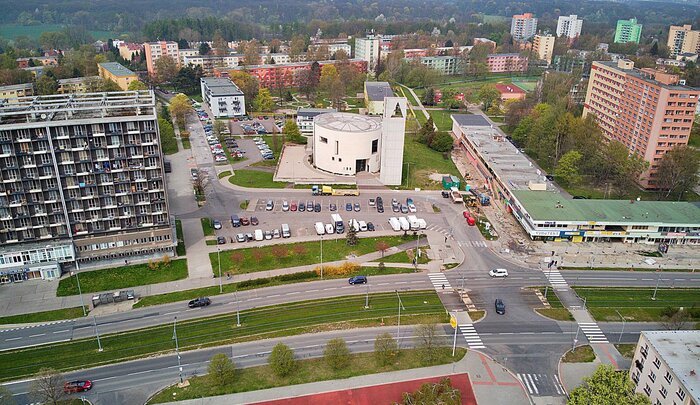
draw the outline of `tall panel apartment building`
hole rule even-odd
[[[650,165],[649,170],[641,176],[640,183],[643,187],[650,189],[658,188],[655,179],[659,163],[663,155],[676,145],[687,145],[693,123],[695,111],[700,95],[700,89],[679,85],[678,76],[650,69],[636,69],[632,61],[621,59],[617,63],[596,61],[592,65],[583,113],[584,117],[593,113],[604,136],[611,140],[616,140],[626,145],[630,152],[640,154]]]
[[[513,39],[520,41],[524,41],[530,39],[536,34],[537,30],[537,18],[534,18],[532,13],[526,13],[519,15],[513,15],[511,24],[511,28],[510,32]]]
[[[583,20],[578,18],[577,15],[571,15],[567,16],[559,16],[556,31],[557,38],[563,36],[572,39],[580,36],[582,27]]]
[[[555,41],[555,37],[551,35],[539,35],[539,34],[534,37],[532,49],[535,54],[537,55],[538,59],[547,61],[547,63],[549,66],[552,62],[553,53]]]
[[[16,281],[33,278],[52,278],[60,276],[62,266],[72,267],[76,259],[81,263],[97,265],[101,261],[121,261],[129,257],[149,257],[171,254],[175,243],[169,215],[154,95],[151,91],[71,94],[19,98],[16,103],[0,105],[0,273],[3,281]]]
[[[355,58],[362,60],[367,61],[369,71],[375,71],[380,55],[380,37],[376,36],[369,36],[366,38],[355,38]]]
[[[614,43],[624,43],[633,42],[638,44],[641,38],[642,24],[638,24],[636,18],[633,18],[629,20],[618,20],[617,23],[614,39]]]
[[[156,74],[155,62],[163,56],[169,56],[174,60],[176,64],[180,65],[179,47],[177,42],[171,41],[159,41],[157,42],[149,42],[143,44],[148,73],[152,76]]]
[[[674,57],[677,55],[687,53],[700,54],[700,30],[692,30],[692,25],[685,25],[681,26],[670,26],[669,33],[669,37],[667,43],[669,50],[669,56]]]

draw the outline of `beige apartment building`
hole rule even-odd
[[[17,100],[17,98],[21,97],[30,96],[34,95],[34,88],[33,83],[23,83],[25,84],[20,84],[4,86],[0,86],[0,106],[3,102],[7,102],[11,103]]]
[[[658,165],[663,155],[677,145],[687,145],[700,93],[700,89],[680,85],[678,76],[647,68],[635,69],[633,61],[622,59],[617,62],[593,61],[584,107],[583,115],[593,114],[604,136],[610,140],[616,140],[626,145],[631,153],[636,153],[650,163],[649,169],[640,177],[640,183],[645,189],[658,189],[655,180]]]
[[[160,41],[156,42],[143,43],[148,74],[152,76],[156,74],[155,62],[160,58],[164,56],[169,56],[174,60],[176,64],[180,65],[179,47],[177,42],[171,41]]]
[[[671,25],[669,31],[669,35],[667,43],[669,50],[669,56],[674,57],[680,54],[687,53],[696,54],[700,53],[700,30],[692,30],[692,25],[675,26]]]
[[[547,61],[548,65],[551,64],[552,60],[555,41],[555,37],[551,35],[535,35],[533,42],[533,52],[537,55],[538,59]]]
[[[98,63],[98,73],[101,78],[115,82],[122,90],[127,91],[130,83],[134,81],[138,81],[137,75],[129,69],[115,62]]]

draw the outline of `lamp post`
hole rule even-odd
[[[239,301],[237,295],[237,289],[234,293],[234,295],[236,303],[236,314],[237,322],[236,326],[239,327],[241,326],[240,319],[240,310]]]
[[[79,280],[79,275],[80,267],[78,262],[77,259],[75,262],[76,268],[75,274],[76,278],[77,286],[78,287],[81,306],[83,312],[83,316],[87,315],[85,308],[83,297]]]
[[[656,300],[656,296],[660,280],[660,276],[661,272],[657,273],[657,282],[654,290],[653,295],[651,298],[652,300]]]
[[[103,347],[102,349],[100,338],[95,316],[93,316],[94,327],[98,345],[98,351],[101,352],[103,351]]]
[[[395,290],[398,300],[398,311],[397,332],[397,342],[400,346],[400,319],[402,307],[405,310],[403,307],[402,303],[398,290]]]
[[[218,264],[219,280],[220,289],[220,293],[221,295],[223,291],[222,284],[221,264],[220,259],[220,249],[221,248],[217,247],[217,260]]]
[[[320,276],[322,280],[323,278],[323,237],[324,236],[320,235]]]
[[[182,372],[181,359],[179,351],[179,347],[176,329],[177,319],[177,317],[174,317],[173,336],[176,346],[176,356],[177,356],[179,375],[181,385],[183,382]]]
[[[365,309],[368,309],[369,307],[368,303],[369,301],[369,285],[370,284],[366,283],[366,296]]]
[[[616,310],[615,311],[621,318],[623,323],[622,328],[622,329],[619,336],[618,343],[622,342],[621,341],[622,336],[624,332],[626,320],[625,319],[619,312],[620,311]]]

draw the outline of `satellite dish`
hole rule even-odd
[[[42,114],[40,115],[41,119],[46,119],[47,115],[46,114]]]

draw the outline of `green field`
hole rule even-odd
[[[413,252],[409,258],[408,251],[403,251],[390,255],[386,255],[382,260],[382,258],[373,261],[377,262],[396,263],[406,263],[413,264],[413,260],[412,262]],[[418,261],[418,264],[425,264],[429,262],[429,260],[425,251],[424,247],[421,247],[421,256]],[[411,249],[412,251],[416,249]]]
[[[436,125],[439,131],[452,131],[452,123],[451,114],[468,114],[468,112],[456,110],[427,110],[433,119],[434,124]]]
[[[700,321],[700,311],[696,310],[700,307],[700,289],[666,288],[659,288],[656,293],[656,299],[652,300],[655,288],[611,288],[589,287],[572,287],[581,298],[585,298],[587,307],[592,316],[599,321],[622,321],[616,310],[628,321],[661,321],[663,312],[668,308],[684,307],[690,311],[692,321]]]
[[[563,305],[555,293],[552,288],[548,288],[546,298],[552,308],[537,308],[536,312],[544,316],[555,320],[566,321],[573,321],[574,319],[572,315]],[[544,297],[545,291],[545,287],[538,287],[540,292]]]
[[[18,24],[0,24],[0,37],[12,40],[20,36],[26,36],[36,40],[43,32],[60,31],[64,29],[64,26],[60,24],[54,24],[34,25],[26,26]]]
[[[428,177],[431,173],[451,174],[461,178],[460,174],[453,162],[449,157],[446,160],[442,153],[436,151],[417,141],[415,135],[408,135],[405,137],[404,158],[404,166],[402,188],[409,189],[418,188],[435,190],[442,189],[442,185],[441,181],[434,181]]]
[[[16,324],[27,323],[48,322],[62,320],[79,318],[84,316],[81,307],[76,307],[72,308],[62,309],[48,311],[38,312],[28,314],[0,317],[0,324]],[[89,312],[89,307],[86,307],[86,312]]]
[[[236,313],[179,322],[177,328],[180,350],[188,350],[248,340],[293,335],[328,330],[396,324],[397,298],[395,293],[369,294],[369,309],[365,309],[365,294],[323,300],[296,302],[241,311],[240,315],[241,327],[236,327]],[[167,324],[150,328],[116,334],[101,335],[103,351],[99,353],[96,340],[92,338],[32,347],[18,350],[0,352],[0,381],[16,379],[34,374],[42,367],[51,367],[61,371],[90,367],[174,351],[173,324]],[[435,291],[401,292],[401,299],[405,309],[401,313],[401,324],[428,322],[447,322],[445,310]]]
[[[253,188],[283,188],[287,187],[287,183],[283,182],[277,182],[273,181],[274,172],[242,169],[239,170],[235,170],[233,175],[229,178],[229,182],[232,184],[244,187]]]

